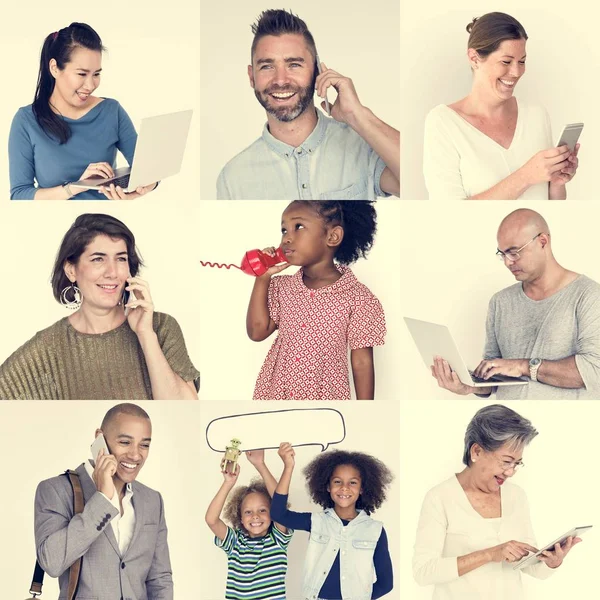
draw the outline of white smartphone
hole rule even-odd
[[[327,96],[327,91],[324,99],[326,108],[326,110],[328,115],[331,115],[331,110],[329,102]],[[322,74],[321,63],[318,53],[316,56],[317,69],[319,74]]]
[[[109,455],[110,453],[108,449],[104,435],[101,432],[95,439],[91,447],[91,451],[93,460],[96,460],[101,449],[104,450],[105,455]]]
[[[556,147],[567,145],[572,153],[573,152],[576,144],[582,132],[584,125],[583,123],[574,123],[565,125],[557,142]]]

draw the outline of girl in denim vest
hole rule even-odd
[[[386,497],[385,492],[393,478],[388,468],[379,460],[367,454],[337,450],[323,452],[303,469],[312,500],[324,508],[324,512],[314,513],[293,512],[287,509],[287,500],[291,478],[295,464],[294,450],[289,443],[281,443],[278,453],[285,464],[271,504],[271,517],[284,526],[311,532],[304,566],[302,592],[302,600],[370,600],[382,597],[393,589],[393,574],[386,533],[381,522],[373,520],[369,515],[382,504]]]

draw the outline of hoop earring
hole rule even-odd
[[[60,303],[64,306],[71,310],[75,310],[80,308],[83,300],[81,293],[79,288],[73,284],[63,289],[60,296]],[[73,294],[73,300],[68,300],[67,295],[71,290]]]

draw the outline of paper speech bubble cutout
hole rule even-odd
[[[329,408],[314,408],[312,409],[292,409],[233,415],[214,419],[208,425],[206,431],[206,439],[209,447],[216,452],[224,452],[232,438],[239,438],[242,442],[240,449],[244,451],[262,449],[278,449],[281,442],[286,441],[295,447],[313,445],[321,446],[322,452],[332,444],[338,444],[344,440],[346,431],[343,415],[337,410]]]

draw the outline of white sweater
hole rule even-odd
[[[471,571],[460,578],[458,574],[457,558],[475,551],[492,547],[511,540],[521,541],[536,546],[532,529],[527,498],[521,488],[507,481],[501,488],[502,515],[499,528],[497,519],[485,519],[474,510],[455,475],[428,492],[423,503],[414,547],[413,572],[416,581],[421,585],[435,584],[433,600],[522,600],[524,596],[521,579],[521,570],[513,570],[513,564],[505,562],[492,562]],[[522,570],[530,575],[542,579],[549,577],[553,571],[541,561]]]
[[[514,137],[508,150],[504,148],[464,119],[452,109],[445,105],[439,105],[430,111],[425,121],[424,152],[424,176],[430,199],[445,200],[469,198],[491,188],[520,168],[539,151],[553,147],[550,121],[546,110],[539,106],[530,106],[518,101],[518,116]],[[548,200],[548,183],[541,183],[527,189],[520,198],[528,200]]]

